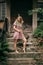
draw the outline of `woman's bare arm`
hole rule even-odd
[[[14,26],[14,30],[18,32],[19,32],[21,31]]]

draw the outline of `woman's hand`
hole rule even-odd
[[[14,26],[14,30],[18,32],[23,33],[23,30],[21,29],[19,29]]]
[[[19,30],[20,33],[24,33],[23,32],[22,28],[21,30]]]

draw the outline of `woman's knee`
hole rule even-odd
[[[24,43],[28,42],[26,41],[28,40],[24,39]]]
[[[14,39],[14,43],[17,43],[17,41],[18,40]]]

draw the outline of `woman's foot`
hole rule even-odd
[[[17,50],[14,52],[19,53]]]
[[[24,48],[23,50],[24,54],[26,52]]]

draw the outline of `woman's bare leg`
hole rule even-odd
[[[26,41],[24,41],[23,46],[23,50],[25,53],[26,45]]]
[[[23,35],[23,50],[25,54],[26,44],[26,39]]]
[[[15,38],[14,43],[14,49],[16,53],[18,53],[17,48],[17,40]]]

